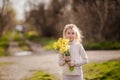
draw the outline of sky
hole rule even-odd
[[[25,5],[27,2],[27,0],[10,0],[10,2],[15,10],[17,15],[16,19],[17,17],[17,20],[23,20],[24,18],[24,9]],[[2,5],[2,0],[0,0],[0,8]]]
[[[27,7],[28,3],[28,0],[10,0],[11,3],[17,14],[16,18],[18,19],[16,20],[24,20],[24,12],[25,8],[29,9],[28,5]],[[46,2],[44,3],[48,4],[50,0],[31,0],[32,2],[38,4],[40,2]],[[2,0],[0,0],[0,6],[2,4]]]
[[[17,20],[23,20],[24,18],[24,10],[27,0],[11,0],[13,6],[16,11],[17,15],[16,19],[17,17]]]
[[[12,2],[13,6],[15,9],[17,13],[17,20],[24,20],[24,12],[25,8],[29,9],[27,5],[28,5],[28,0],[9,0]],[[49,0],[32,0],[30,1],[36,4],[37,4],[41,2],[43,2],[47,4],[51,1]]]

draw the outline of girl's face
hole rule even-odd
[[[72,29],[68,28],[66,31],[65,35],[67,39],[69,39],[70,42],[76,39],[77,36],[76,32]]]

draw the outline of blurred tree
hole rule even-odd
[[[58,36],[59,33],[56,32],[58,28],[56,28],[56,26],[59,22],[59,16],[61,8],[65,5],[64,4],[60,4],[63,3],[63,2],[60,3],[58,0],[52,0],[51,4],[47,6],[49,7],[45,8],[46,7],[45,4],[41,3],[37,6],[37,9],[35,5],[34,8],[34,9],[31,10],[27,16],[26,14],[26,22],[33,23],[31,24],[35,25],[36,29],[41,36],[51,37],[52,36]],[[31,7],[33,8],[33,6]]]
[[[4,35],[9,30],[11,29],[11,27],[15,26],[16,23],[16,14],[10,3],[9,3],[9,0],[3,0],[3,6],[1,7],[1,13],[0,13],[0,36]],[[8,1],[6,2],[6,1]],[[7,3],[7,4],[6,4]]]
[[[117,30],[119,26],[119,22],[118,24],[120,13],[119,14],[120,10],[119,8],[120,6],[119,0],[114,1],[114,0],[88,0],[90,1],[84,0],[74,0],[73,5],[73,9],[72,9],[74,13],[73,13],[75,16],[75,20],[73,21],[77,21],[76,24],[80,26],[79,27],[83,30],[85,36],[85,40],[90,41],[102,41],[107,40],[112,41],[116,40],[119,41],[120,39],[120,38],[118,38],[119,31]],[[114,36],[112,32],[114,31]],[[113,25],[108,25],[111,24]],[[111,28],[112,30],[109,29]],[[109,40],[108,38],[109,35]],[[115,37],[116,36],[118,37]]]
[[[3,34],[1,34],[3,27],[2,23],[3,24],[2,18],[4,10],[6,5],[9,1],[7,0],[6,1],[4,0],[0,1],[3,3],[1,3],[0,12],[0,36]]]
[[[117,30],[119,30],[120,22],[119,24],[120,16],[120,0],[51,0],[51,2],[46,9],[46,4],[40,3],[38,6],[34,5],[33,5],[31,10],[28,13],[27,11],[26,21],[29,23],[33,23],[31,24],[35,25],[36,29],[40,35],[48,37],[54,36],[52,37],[58,37],[62,36],[62,31],[65,25],[65,24],[72,23],[76,24],[83,32],[84,37],[85,36],[84,41],[88,41],[90,42],[94,41],[98,42],[107,40],[110,41],[119,41],[120,39],[120,31]]]

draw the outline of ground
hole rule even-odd
[[[44,50],[39,53],[25,56],[14,56],[2,57],[0,58],[0,62],[10,62],[14,63],[3,67],[0,67],[0,80],[21,80],[26,77],[30,76],[32,71],[38,70],[42,70],[43,71],[48,72],[58,77],[59,79],[61,75],[61,67],[59,66],[57,60],[58,62],[58,54],[55,53],[55,51],[44,51]],[[89,63],[92,62],[98,62],[107,61],[120,58],[120,50],[110,50],[108,51],[86,51],[89,59]]]

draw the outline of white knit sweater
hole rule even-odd
[[[68,63],[67,65],[66,63],[63,57],[64,57],[61,53],[59,56],[59,65],[63,67],[63,75],[82,75],[82,65],[87,63],[88,61],[88,59],[85,51],[81,43],[72,42],[71,41],[69,50],[71,57],[72,61],[75,61],[75,64],[74,71],[71,72],[69,69]]]

